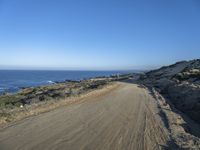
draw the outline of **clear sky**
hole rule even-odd
[[[83,70],[126,69],[145,69],[173,63],[182,60],[188,60],[200,57],[200,0],[0,0],[0,69],[79,69]]]

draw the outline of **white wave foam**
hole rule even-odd
[[[56,83],[52,81],[47,81],[47,83],[52,84]]]

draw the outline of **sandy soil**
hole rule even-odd
[[[114,90],[97,96],[86,97],[87,99],[64,107],[58,108],[52,111],[28,118],[0,130],[0,150],[27,150],[31,149],[36,150],[54,149],[73,150],[136,150],[148,149],[150,150],[163,149],[169,146],[173,148],[173,142],[171,145],[168,131],[163,124],[159,117],[154,100],[147,90],[135,84],[125,83],[117,83],[121,85]]]

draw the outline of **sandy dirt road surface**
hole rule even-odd
[[[119,87],[105,94],[95,97],[88,98],[84,101],[75,103],[64,107],[59,108],[49,112],[25,119],[5,128],[0,129],[0,149],[3,150],[60,150],[145,150],[147,149],[152,150],[163,149],[169,139],[165,128],[157,117],[157,113],[154,107],[154,100],[147,90],[144,89],[135,84],[127,83],[118,83]]]

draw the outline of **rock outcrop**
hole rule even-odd
[[[170,100],[173,105],[178,109],[186,114],[191,118],[197,122],[200,123],[200,58],[195,60],[178,62],[172,65],[163,67],[159,69],[148,72],[140,77],[140,82],[141,80],[144,84],[152,86],[159,90],[162,95]]]

